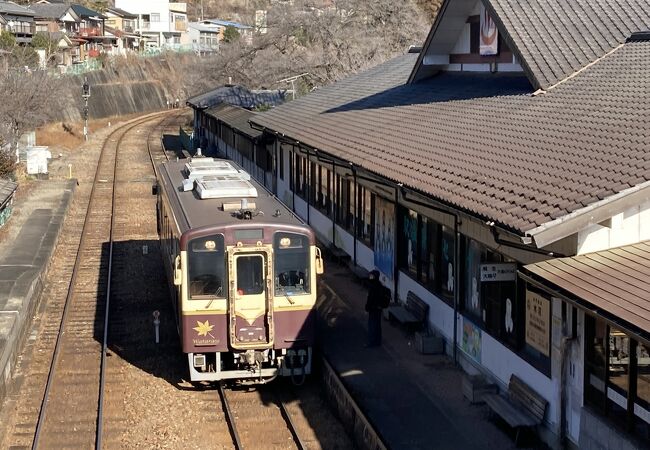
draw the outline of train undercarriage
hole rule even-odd
[[[302,384],[306,375],[311,374],[312,358],[312,347],[301,349],[281,349],[249,350],[238,352],[222,352],[188,353],[188,362],[191,381],[215,381],[236,379],[241,383],[262,383],[270,381],[279,376],[290,377],[294,384]]]

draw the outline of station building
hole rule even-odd
[[[196,132],[210,137],[212,154],[236,159],[280,198],[315,229],[323,245],[346,254],[354,270],[378,269],[397,302],[414,293],[429,305],[428,325],[445,339],[447,352],[470,374],[481,373],[505,389],[514,374],[549,402],[540,433],[552,446],[573,445],[582,448],[640,448],[650,446],[650,124],[647,113],[650,109],[650,5],[636,0],[577,1],[445,0],[422,48],[262,113],[225,105],[197,111]]]

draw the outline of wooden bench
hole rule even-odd
[[[507,397],[502,395],[494,394],[483,395],[483,399],[492,411],[496,413],[508,423],[511,427],[516,429],[515,445],[518,445],[521,428],[533,428],[542,423],[548,403],[545,399],[519,378],[513,374],[510,379],[508,387],[508,393]]]
[[[389,320],[398,322],[406,327],[410,331],[416,331],[421,329],[426,324],[428,316],[429,305],[410,290],[407,294],[406,302],[404,305],[392,306],[387,309],[387,312]]]

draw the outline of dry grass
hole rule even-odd
[[[36,130],[36,145],[43,146],[49,146],[52,153],[59,152],[63,153],[78,148],[83,142],[83,122],[57,122],[48,124]],[[134,115],[104,118],[100,119],[89,120],[88,126],[90,134],[106,127],[111,124],[137,117],[139,114]]]
[[[64,122],[59,122],[46,125],[36,130],[36,144],[40,146],[48,146],[55,147],[67,150],[71,150],[76,148],[83,143],[83,122],[76,122],[72,123]],[[116,122],[120,119],[115,118],[108,119],[90,120],[88,126],[91,134],[93,130],[97,130],[107,126],[109,122]]]

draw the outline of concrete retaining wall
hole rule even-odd
[[[330,404],[337,414],[341,422],[357,447],[366,450],[386,450],[386,448],[377,432],[367,420],[354,400],[350,395],[334,370],[328,362],[323,358],[322,362],[323,384]]]
[[[179,72],[163,58],[157,59],[153,58],[148,60],[128,61],[123,62],[119,65],[77,76],[68,77],[64,79],[64,87],[59,94],[61,109],[55,113],[54,121],[80,121],[83,117],[83,101],[81,97],[82,85],[86,76],[91,89],[91,96],[89,100],[89,118],[100,118],[137,113],[143,113],[167,108],[167,99],[179,98],[183,89],[180,84],[185,74]],[[189,59],[184,67],[192,67],[191,56],[187,56]]]

